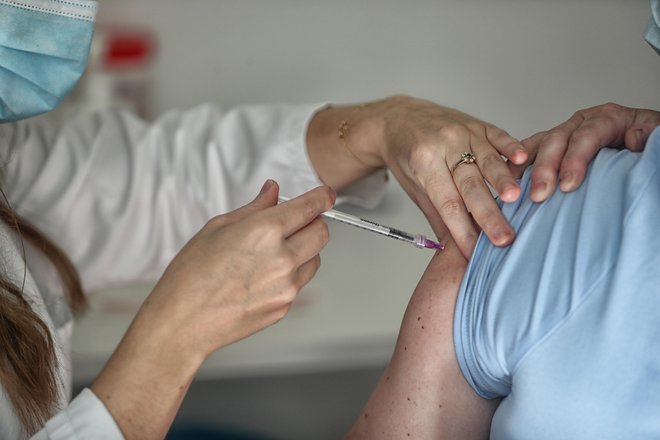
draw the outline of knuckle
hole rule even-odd
[[[305,219],[309,221],[310,221],[318,215],[318,211],[313,201],[314,200],[306,199],[303,204],[302,210],[302,214]]]
[[[602,121],[600,122],[603,126],[610,127],[615,127],[619,125],[621,121],[621,115],[620,113],[608,112],[601,117]]]
[[[588,166],[589,160],[585,158],[577,156],[572,156],[572,157],[565,159],[562,163],[559,170],[559,175],[564,175],[567,173],[583,173]]]
[[[444,143],[450,145],[454,145],[461,142],[466,136],[466,131],[465,127],[459,124],[452,123],[443,126],[438,129],[438,138]]]
[[[203,227],[203,229],[217,229],[223,227],[225,224],[229,219],[229,215],[228,214],[224,214],[222,215],[218,215],[211,218],[207,221]]]
[[[335,192],[332,188],[328,186],[323,186],[321,192],[322,190],[323,199],[324,203],[323,206],[324,208],[328,207],[328,208],[332,206],[334,204],[335,196]]]
[[[427,144],[416,144],[410,151],[408,160],[409,166],[413,175],[419,175],[433,163],[435,155],[434,146]]]
[[[478,175],[469,175],[462,179],[459,183],[459,190],[462,194],[466,195],[471,194],[480,189],[483,184],[482,176]]]
[[[482,221],[480,226],[486,231],[490,233],[498,229],[501,224],[500,219],[502,214],[496,209],[492,209],[488,208],[484,210],[481,216]]]
[[[468,244],[471,248],[473,245],[476,241],[478,237],[476,233],[471,231],[467,231],[463,232],[457,234],[456,239],[457,243]]]
[[[509,140],[515,140],[507,131],[501,128],[489,123],[483,123],[487,137],[491,138]]]
[[[413,98],[407,95],[401,94],[395,94],[397,95],[393,95],[388,98],[391,103],[397,105],[405,105],[415,100]]]
[[[322,248],[323,247],[329,242],[330,236],[329,228],[327,224],[322,220],[318,219],[319,227],[319,237]]]
[[[541,141],[547,136],[548,132],[546,131],[541,131],[521,141],[521,144],[527,149],[536,149],[536,148]]]
[[[279,269],[280,273],[284,274],[288,274],[294,270],[296,266],[295,259],[295,251],[288,249],[283,249],[278,255],[277,257],[274,257],[274,265]]]
[[[451,218],[459,216],[462,211],[463,207],[463,202],[461,198],[452,197],[442,202],[440,206],[440,213],[442,218]]]
[[[280,306],[277,310],[276,309],[273,313],[273,323],[277,323],[281,321],[288,313],[290,308],[290,305]]]
[[[321,258],[319,254],[317,254],[305,265],[308,266],[308,273],[306,273],[304,279],[299,280],[301,284],[299,287],[301,288],[316,274],[320,267],[321,263]]]
[[[316,188],[312,193],[309,193],[309,197],[305,197],[304,201],[302,214],[307,221],[311,221],[323,212],[329,209],[333,206],[335,198],[335,192],[329,185]]]
[[[569,120],[584,120],[587,114],[590,109],[581,109],[574,112]]]
[[[601,111],[606,114],[613,115],[619,113],[624,109],[621,105],[611,102],[606,102],[608,103],[603,104],[600,108]]]
[[[552,165],[544,163],[539,163],[534,166],[532,173],[532,179],[536,181],[537,180],[542,180],[546,181],[552,179],[556,173],[556,169]]]
[[[266,221],[257,222],[251,227],[246,228],[245,236],[249,238],[256,239],[268,243],[279,241],[281,237],[280,224],[276,222]]]
[[[301,289],[294,284],[292,282],[282,293],[283,305],[286,306],[291,304],[297,296],[300,290]]]
[[[596,145],[599,141],[598,135],[591,129],[583,127],[580,127],[575,130],[571,136],[571,141],[578,144],[582,145],[586,144],[591,145]],[[608,116],[605,116],[606,119],[612,119]]]
[[[491,124],[489,124],[477,119],[470,119],[462,123],[472,133],[479,133],[487,136],[488,131],[496,128]],[[463,126],[457,124],[455,128],[459,128],[464,133],[465,131]]]
[[[478,161],[480,168],[487,169],[491,169],[497,167],[503,163],[501,156],[492,152],[480,154]]]
[[[297,254],[295,250],[287,248],[284,253],[282,260],[283,265],[288,271],[292,271],[296,269],[297,265],[296,258]]]
[[[566,142],[567,138],[566,133],[562,129],[558,128],[554,128],[546,133],[542,141],[542,147],[545,146]]]

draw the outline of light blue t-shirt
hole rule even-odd
[[[648,43],[660,54],[660,0],[650,0],[651,12],[651,16],[648,23],[644,33],[645,38]]]
[[[491,439],[636,439],[660,439],[660,126],[652,133],[643,154],[604,148],[591,165],[585,183],[573,193],[555,192],[544,204],[529,201],[530,171],[526,172],[521,183],[523,193],[517,203],[504,204],[503,213],[518,233],[515,243],[505,248],[494,247],[482,233],[461,285],[454,321],[455,348],[462,372],[475,391],[485,399],[504,397],[495,414],[491,429]]]

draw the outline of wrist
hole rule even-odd
[[[121,379],[130,381],[140,377],[147,382],[155,379],[158,381],[162,379],[174,380],[178,383],[184,383],[192,380],[204,361],[206,356],[186,342],[185,338],[177,334],[177,325],[173,324],[167,329],[168,321],[158,317],[149,318],[148,313],[141,312],[137,315],[108,362],[104,370],[110,370],[116,372]]]
[[[353,106],[349,113],[338,123],[338,136],[343,145],[355,159],[364,166],[373,170],[385,166],[385,142],[386,138],[385,133],[386,120],[385,116],[389,99]]]
[[[205,346],[200,346],[200,341],[191,334],[190,316],[180,312],[181,308],[174,307],[166,301],[162,301],[159,297],[152,294],[147,299],[138,312],[127,332],[122,343],[127,342],[139,349],[146,360],[165,359],[173,366],[182,372],[189,371],[195,374],[205,360],[209,356],[213,349]]]
[[[176,333],[177,325],[171,325],[168,330],[165,325],[160,325],[164,320],[157,316],[151,317],[141,309],[115,351],[90,388],[104,404],[127,439],[150,439],[163,438],[170,427],[188,389],[205,358],[185,345],[185,340],[179,339]]]
[[[384,119],[382,115],[383,100],[366,104],[347,106],[329,106],[317,113],[312,119],[308,127],[306,136],[308,156],[321,181],[326,184],[338,190],[369,174],[385,166],[383,140],[384,142]]]
[[[361,112],[357,114],[353,125],[354,129],[352,135],[351,146],[366,163],[377,164],[381,167],[386,166],[394,160],[390,156],[401,148],[399,144],[410,142],[410,139],[406,139],[406,133],[410,132],[398,122],[407,120],[406,113],[419,106],[419,99],[405,95],[394,95],[387,98],[364,105]]]

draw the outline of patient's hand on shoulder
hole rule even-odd
[[[534,169],[531,176],[532,182],[531,199],[539,202],[548,198],[553,193],[559,177],[559,188],[566,193],[578,188],[583,181],[589,163],[602,147],[614,147],[625,148],[635,151],[641,151],[654,128],[660,125],[660,112],[654,110],[630,108],[612,103],[608,103],[578,111],[568,120],[549,130],[537,133],[521,142],[530,154],[529,164],[534,161]],[[510,167],[519,174],[524,169],[525,165]]]
[[[346,438],[353,439],[435,439],[456,438],[465,439],[488,438],[490,422],[497,403],[481,399],[475,394],[463,377],[456,359],[453,341],[453,315],[457,294],[467,263],[453,241],[448,241],[444,250],[433,257],[415,290],[410,301],[404,317],[394,354],[369,400]]]

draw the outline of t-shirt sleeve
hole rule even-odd
[[[529,199],[530,173],[529,168],[521,180],[522,194],[517,203],[501,204],[504,215],[518,233],[513,245],[503,248],[495,247],[483,234],[479,239],[459,290],[454,323],[454,340],[458,361],[465,378],[480,396],[490,399],[506,396],[510,393],[516,372],[528,356],[548,339],[584,304],[591,294],[607,285],[612,267],[616,264],[625,241],[624,230],[626,215],[633,210],[643,195],[648,196],[646,189],[656,170],[658,160],[660,129],[656,129],[643,154],[604,148],[591,164],[585,181],[579,189],[568,194],[557,190],[545,203],[534,203]]]

